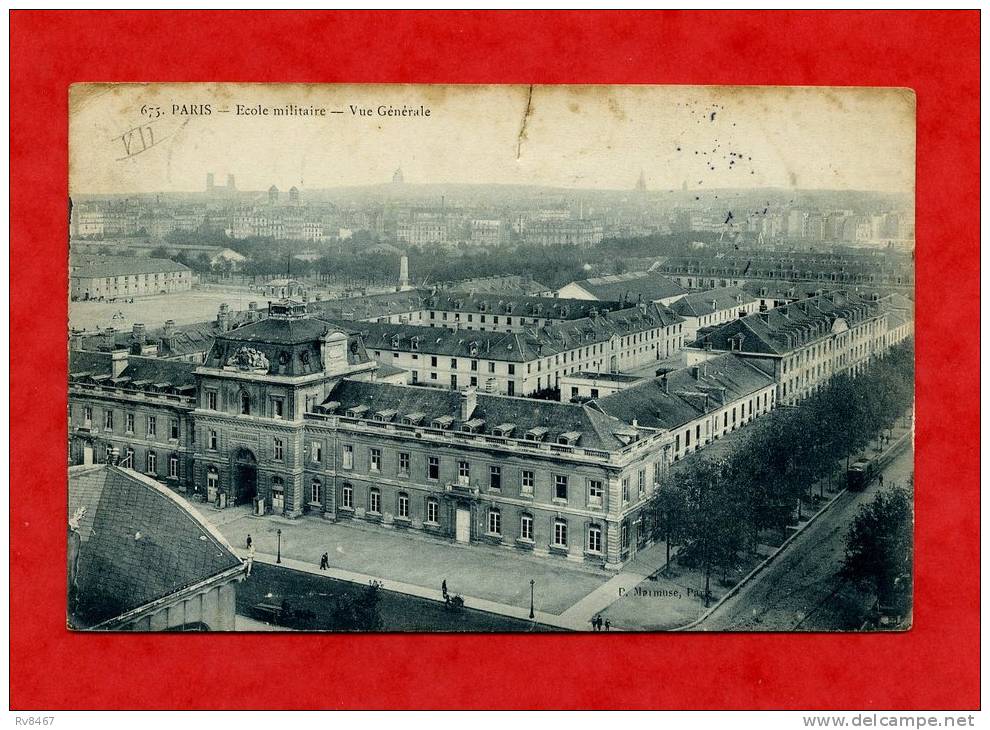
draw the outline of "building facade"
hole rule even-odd
[[[138,257],[90,256],[81,257],[76,256],[70,262],[70,295],[73,300],[110,299],[187,291],[192,288],[193,276],[192,270],[182,264],[170,260]]]

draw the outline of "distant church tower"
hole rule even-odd
[[[269,189],[268,194],[269,199],[269,203],[273,205],[277,205],[279,198],[279,190],[276,185],[272,185]]]
[[[641,171],[635,187],[636,190],[642,192],[647,190],[644,173],[641,169]]]
[[[290,205],[298,206],[300,203],[300,191],[296,186],[292,186],[289,191],[289,201]]]
[[[392,184],[400,184],[404,183],[404,177],[401,166],[394,171],[392,178]]]

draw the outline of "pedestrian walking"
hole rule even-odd
[[[610,620],[606,619],[604,622],[605,631],[607,632],[610,631],[611,625]]]
[[[593,631],[597,631],[598,629],[597,622],[598,618],[599,617],[595,616],[590,620],[591,626],[592,624]]]
[[[329,561],[328,554],[326,551],[321,557],[320,570],[327,570],[329,566]]]
[[[882,473],[880,473],[878,478],[879,484],[879,485],[882,489],[884,485],[884,477]]]
[[[246,575],[249,576],[251,575],[255,553],[255,549],[252,543],[248,548],[248,554],[246,562],[247,569],[246,571]]]
[[[252,538],[250,534],[248,534],[246,540],[246,546],[249,550],[252,546],[252,542],[253,544]]]
[[[447,586],[446,581],[447,580],[443,579],[441,588],[444,599],[447,600],[448,598],[448,590]]]

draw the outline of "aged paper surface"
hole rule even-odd
[[[911,623],[915,100],[909,89],[783,87],[190,84],[77,84],[70,89],[70,339],[69,620],[77,629],[386,631],[903,630]]]

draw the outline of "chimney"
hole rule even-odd
[[[115,378],[119,377],[123,371],[127,367],[128,359],[128,354],[127,350],[120,349],[122,350],[113,350],[111,353],[112,375]]]
[[[230,330],[231,322],[231,313],[229,304],[225,303],[221,303],[219,309],[217,320],[218,325],[221,332],[226,332]]]
[[[465,421],[470,420],[477,405],[477,391],[475,387],[468,387],[461,392],[460,409],[460,420]]]
[[[101,349],[108,351],[112,351],[115,346],[115,338],[116,330],[112,327],[108,327],[103,332],[101,345]]]
[[[770,320],[770,316],[769,311],[760,311],[760,318],[764,323],[769,325]]]
[[[691,367],[691,373],[692,377],[696,380],[700,380],[701,373],[701,369],[699,365],[695,365]]]
[[[669,394],[669,381],[667,373],[665,373],[660,376],[660,381],[662,389],[665,394]]]
[[[163,333],[166,338],[170,338],[174,335],[175,325],[175,321],[171,319],[164,321]]]
[[[121,460],[120,451],[118,447],[114,446],[111,449],[108,461],[109,464],[115,466],[119,466]]]
[[[146,336],[146,326],[142,323],[134,323],[132,329],[132,336],[133,340],[140,344],[144,344]]]

